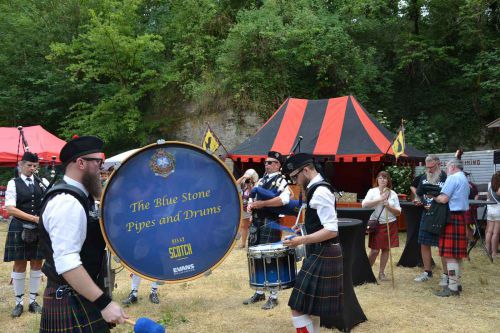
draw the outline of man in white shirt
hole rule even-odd
[[[294,248],[302,244],[307,246],[307,256],[296,279],[295,285],[288,303],[292,311],[292,319],[297,333],[320,333],[320,323],[327,323],[333,320],[324,320],[333,317],[341,312],[343,307],[343,266],[342,251],[339,243],[338,232],[338,221],[335,209],[335,200],[331,186],[316,170],[311,154],[300,153],[290,157],[284,164],[283,172],[289,175],[291,180],[306,190],[307,206],[305,220],[306,235],[284,239],[283,245]],[[328,328],[332,328],[324,324]]]
[[[102,189],[99,173],[103,163],[102,152],[103,143],[98,137],[84,136],[69,141],[61,150],[60,158],[65,168],[64,184],[57,185],[48,192],[42,204],[40,224],[40,240],[46,259],[42,269],[48,278],[47,287],[44,294],[44,300],[40,325],[40,332],[65,332],[69,331],[90,332],[109,332],[110,324],[124,323],[127,318],[121,307],[103,292],[102,273],[105,243],[101,233],[94,198],[100,196]]]
[[[41,188],[34,178],[34,173],[38,167],[38,158],[36,154],[26,152],[19,163],[20,176],[9,181],[7,186],[5,203],[7,211],[12,218],[7,235],[4,256],[4,262],[14,261],[14,265],[11,277],[15,296],[16,304],[11,314],[12,317],[19,317],[23,312],[23,297],[25,288],[25,284],[27,261],[30,260],[29,299],[29,312],[36,313],[41,313],[41,307],[36,301],[41,278],[41,270],[43,255],[39,247],[39,243],[37,237],[37,224],[39,219],[38,215],[43,192]],[[31,229],[25,232],[23,225]],[[26,237],[27,233],[31,233],[31,237]]]

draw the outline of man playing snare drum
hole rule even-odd
[[[283,245],[293,248],[305,243],[307,247],[307,256],[298,275],[288,304],[292,310],[292,317],[293,323],[298,333],[308,333],[319,332],[320,322],[333,322],[329,320],[324,320],[341,312],[343,307],[343,275],[342,252],[338,237],[338,221],[335,209],[335,198],[332,192],[332,188],[317,171],[314,165],[312,156],[304,153],[299,153],[287,159],[283,167],[284,173],[289,174],[292,181],[300,185],[306,192],[307,207],[305,218],[306,235],[285,239]]]
[[[279,214],[265,209],[267,207],[279,207],[288,204],[290,199],[290,193],[287,182],[281,175],[280,170],[283,159],[282,155],[278,152],[270,151],[265,162],[265,173],[264,177],[260,179],[256,185],[270,191],[276,192],[276,197],[266,200],[260,200],[258,194],[255,200],[250,199],[247,207],[247,211],[252,213],[252,222],[249,229],[248,247],[264,244],[277,242],[281,240],[281,231],[269,227],[268,224],[272,222],[279,223]],[[272,291],[268,300],[261,308],[265,310],[274,308],[278,304],[277,291]],[[252,296],[242,303],[246,305],[265,300],[265,295],[263,291],[258,291]]]

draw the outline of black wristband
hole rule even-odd
[[[112,300],[104,293],[98,297],[93,303],[99,310],[100,311],[104,310],[107,306]]]

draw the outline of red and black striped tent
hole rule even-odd
[[[361,105],[353,96],[345,96],[336,98],[315,100],[288,98],[262,127],[255,134],[229,153],[228,157],[234,161],[243,162],[258,162],[267,156],[267,152],[271,150],[280,152],[288,155],[296,142],[299,136],[303,137],[300,147],[300,151],[310,153],[318,157],[333,159],[337,162],[377,162],[386,159],[386,154],[393,155],[391,146],[395,135],[378,123]],[[424,152],[414,149],[406,145],[405,154],[401,156],[408,160],[417,160],[422,161],[425,156]]]

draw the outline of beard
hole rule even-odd
[[[98,174],[91,174],[90,172],[86,171],[84,172],[82,179],[82,183],[84,186],[88,191],[94,198],[98,198],[101,196],[102,190],[102,185],[100,179],[100,175]]]
[[[439,182],[440,175],[440,171],[439,170],[434,173],[426,172],[426,177],[428,182],[435,185]]]

